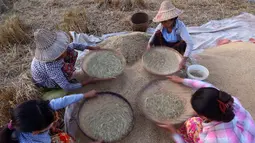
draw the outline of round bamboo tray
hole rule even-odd
[[[132,130],[134,125],[134,115],[133,110],[130,103],[129,103],[127,99],[126,99],[122,96],[119,94],[112,92],[99,92],[97,97],[92,98],[84,101],[84,102],[79,109],[78,116],[78,118],[77,123],[80,129],[83,133],[86,136],[95,141],[98,140],[104,140],[104,142],[113,142],[118,141],[122,139],[128,135]],[[84,112],[82,112],[82,107],[91,100],[98,100],[95,98],[99,98],[103,96],[112,96],[114,98],[118,98],[125,102],[128,106],[131,112],[130,120],[131,118],[130,126],[124,130],[119,130],[122,132],[118,132],[118,137],[116,137],[115,135],[114,140],[109,141],[109,140],[101,138],[96,138],[91,135],[94,133],[91,133],[88,126],[85,127],[81,125],[86,121],[82,120],[81,119],[83,113],[84,115]],[[116,108],[120,108],[122,107],[117,107],[116,105]],[[99,105],[94,105],[97,106],[101,106]],[[113,115],[111,114],[111,116],[115,116]],[[107,132],[107,130],[104,131]],[[99,124],[98,126],[100,126]],[[102,129],[103,131],[103,128]]]
[[[164,76],[171,75],[179,71],[179,65],[182,59],[182,55],[180,53],[173,49],[168,47],[154,47],[156,48],[152,48],[144,53],[142,59],[143,67],[150,73],[157,75]]]
[[[124,70],[126,65],[126,61],[124,56],[120,53],[116,52],[118,51],[107,49],[100,49],[102,50],[97,50],[89,51],[85,56],[82,63],[82,68],[81,68],[87,75],[91,77],[104,79],[113,78],[121,74]],[[119,69],[116,73],[108,75],[107,76],[107,72],[109,74],[111,71],[116,70],[106,61],[102,60],[95,63],[93,64],[103,65],[105,66],[105,70],[104,68],[101,75],[100,75],[97,73],[99,69],[99,68],[93,70],[95,71],[89,71],[92,69],[88,69],[92,67],[87,66],[96,59],[94,59],[95,56],[99,56],[97,54],[107,53],[111,52],[115,57],[113,58],[116,58],[117,57],[119,61],[120,59],[121,64],[119,65],[120,71]],[[113,65],[115,65],[114,63]]]
[[[150,120],[156,122],[163,122],[168,121],[172,123],[172,124],[176,126],[180,126],[182,124],[188,119],[194,115],[194,111],[191,106],[190,101],[192,93],[192,89],[165,79],[158,79],[152,81],[143,88],[139,93],[139,101],[138,99],[139,107],[145,116]],[[159,113],[156,111],[165,112],[163,113],[171,111],[169,110],[174,110],[174,112],[178,112],[174,107],[177,102],[173,102],[165,107],[162,105],[166,104],[166,100],[168,100],[168,95],[173,96],[175,96],[178,100],[182,102],[183,108],[183,110],[180,110],[179,115],[172,118],[165,117],[161,118],[160,118],[155,114]],[[153,100],[158,100],[158,98],[161,98],[159,92],[164,92],[164,94],[166,97],[157,104],[148,106],[147,103],[149,98]],[[160,108],[155,110],[153,109],[157,107],[161,107]],[[156,91],[155,89],[160,89],[160,91]],[[155,93],[153,92],[158,92],[158,93],[153,94]]]

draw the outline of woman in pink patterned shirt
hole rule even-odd
[[[248,111],[244,109],[238,99],[232,96],[225,92],[218,89],[212,85],[208,83],[202,81],[187,79],[183,79],[179,77],[175,76],[169,76],[170,80],[177,83],[181,83],[192,88],[196,90],[191,99],[191,103],[194,110],[198,116],[188,119],[181,128],[177,130],[168,122],[158,123],[159,126],[166,129],[171,132],[174,140],[178,143],[242,143],[255,143],[255,125],[253,119]]]

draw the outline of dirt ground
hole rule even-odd
[[[76,1],[65,0],[0,0],[0,25],[9,17],[14,14],[20,17],[20,18],[29,28],[28,35],[33,39],[32,32],[39,28],[56,29],[57,25],[62,22],[64,13],[73,9],[80,9],[85,8],[86,10],[88,21],[86,21],[91,34],[100,35],[106,33],[122,31],[131,29],[127,18],[132,14],[138,11],[144,11],[150,16],[151,20],[156,14],[160,4],[164,0],[144,0],[147,7],[144,9],[134,8],[130,11],[121,11],[117,9],[110,9],[102,10],[97,8],[98,4],[93,0],[74,0]],[[212,20],[222,19],[225,18],[240,14],[242,12],[247,12],[255,14],[255,3],[251,3],[246,0],[173,0],[173,3],[179,8],[185,10],[184,14],[180,18],[189,26],[197,26]],[[10,45],[6,47],[0,47],[0,84],[3,88],[12,83],[23,82],[19,80],[23,77],[24,73],[29,73],[30,63],[32,59],[35,46],[32,40],[28,44],[22,44]],[[16,104],[30,98],[27,96],[37,96],[38,92],[29,92],[33,89],[26,90],[26,95],[22,98],[18,98],[25,92],[23,87],[28,84],[21,83],[20,87],[18,92],[19,96],[14,95],[14,97],[10,99],[0,95],[0,110],[9,106]],[[4,116],[0,116],[2,120],[0,126],[8,121],[8,117]],[[152,23],[150,26],[154,27],[157,23]],[[7,105],[3,103],[9,103]]]

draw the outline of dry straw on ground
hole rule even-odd
[[[2,0],[0,0],[0,14],[8,10],[9,9],[6,3],[6,1]]]
[[[74,31],[80,33],[88,33],[89,31],[87,24],[88,20],[86,14],[86,9],[84,8],[82,9],[72,9],[67,12],[64,14],[63,21],[58,27],[60,29],[67,32],[72,31]]]
[[[103,140],[106,142],[110,142],[119,140],[126,136],[131,130],[133,126],[133,114],[132,110],[128,104],[127,102],[126,102],[122,99],[108,94],[104,94],[92,99],[90,99],[84,103],[79,113],[79,123],[82,130],[89,136],[97,140]]]
[[[87,12],[87,16],[89,19],[88,27],[91,33],[100,35],[105,33],[116,32],[125,30],[129,30],[129,28],[122,24],[120,20],[125,18],[137,11],[140,11],[140,8],[136,8],[131,11],[121,11],[117,9],[111,10],[102,11],[96,7],[99,4],[93,1],[95,0],[79,0],[73,1],[63,0],[47,0],[47,2],[43,1],[25,0],[19,0],[14,3],[13,11],[15,11],[22,19],[26,19],[26,23],[29,23],[34,29],[41,28],[45,28],[54,29],[57,24],[64,20],[60,17],[64,14],[71,9],[69,8],[83,10],[81,9],[86,8]],[[184,14],[180,17],[186,25],[193,26],[200,25],[211,20],[220,19],[229,17],[245,12],[255,13],[255,3],[250,3],[246,0],[172,0],[175,5],[179,8],[185,10]],[[153,18],[156,14],[159,8],[160,4],[163,0],[156,1],[152,0],[143,0],[149,8],[142,10],[147,13]],[[45,6],[48,1],[53,4]],[[156,26],[156,23],[154,23],[149,26]],[[5,16],[3,14],[0,18],[1,19]]]
[[[38,90],[32,82],[31,79],[30,72],[28,71],[23,73],[11,82],[10,80],[8,85],[4,85],[0,90],[0,126],[3,125],[8,122],[9,119],[10,121],[10,116],[9,111],[10,109],[15,107],[16,105],[28,100],[33,99],[39,99],[42,93]]]
[[[22,73],[27,70],[30,69],[30,64],[32,60],[33,55],[31,49],[30,51],[30,46],[32,45],[15,45],[7,47],[1,49],[0,56],[1,57],[0,64],[0,84],[3,85],[9,84],[10,82],[11,81],[16,78]]]
[[[10,119],[10,115],[9,113],[10,107],[14,106],[13,99],[14,94],[15,96],[15,89],[12,87],[4,87],[0,88],[0,103],[1,101],[0,108],[0,126],[1,126],[7,123]]]
[[[133,8],[138,8],[143,9],[147,7],[145,1],[143,0],[95,0],[96,3],[98,3],[98,8],[103,9],[101,10],[105,10],[109,8],[119,9],[121,11],[129,11],[135,9]]]
[[[12,8],[13,1],[14,2],[17,0],[0,0],[0,14],[6,12]]]
[[[30,99],[35,99],[41,97],[42,93],[35,85],[32,80],[31,73],[30,75],[30,70],[27,70],[19,75],[16,80],[12,82],[13,87],[15,87],[16,92],[14,100],[15,101],[18,103],[20,103],[26,101]]]
[[[14,15],[13,15],[6,19],[2,25],[0,25],[0,46],[7,46],[13,44],[27,43],[30,39],[30,37],[28,33],[28,27],[22,22],[18,16]]]
[[[41,93],[35,86],[32,82],[31,78],[30,69],[30,63],[32,59],[32,56],[29,45],[14,45],[12,46],[3,48],[1,53],[0,54],[3,58],[0,62],[0,79],[1,91],[7,91],[5,92],[1,92],[0,99],[1,97],[0,104],[0,115],[1,117],[0,122],[0,126],[6,123],[9,119],[9,114],[5,110],[10,108],[17,104],[21,103],[30,99],[33,99],[41,96]]]

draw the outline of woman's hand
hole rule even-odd
[[[81,83],[83,85],[81,86],[85,86],[94,81],[92,79],[88,79],[90,80],[87,80]]]
[[[149,42],[146,49],[147,50],[151,49],[151,44]]]
[[[168,79],[176,83],[183,83],[183,81],[184,79],[177,76],[167,76]]]
[[[114,79],[116,79],[116,77],[112,77],[114,78],[101,78],[103,79],[97,78],[92,78],[88,80],[83,82],[82,85],[83,86],[88,85],[86,84],[94,83],[98,81],[104,81]]]
[[[171,133],[174,134],[176,133],[176,130],[174,126],[169,122],[157,122],[157,126],[161,127],[161,128],[165,129]]]
[[[92,98],[96,96],[97,96],[97,91],[96,90],[92,90],[86,93],[84,93],[84,97],[87,98]]]
[[[185,65],[187,61],[187,57],[184,57],[181,62],[180,61],[179,68],[180,70],[185,68]]]
[[[102,49],[98,46],[92,47],[94,46],[88,46],[87,49],[90,50],[99,50]]]

